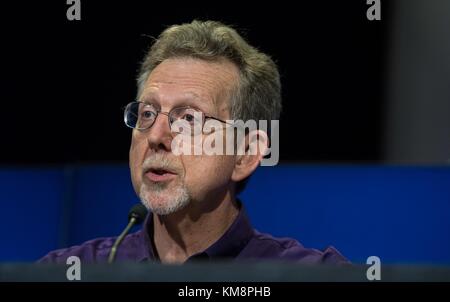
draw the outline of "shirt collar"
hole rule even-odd
[[[204,251],[191,256],[187,261],[199,260],[226,259],[231,259],[236,257],[248,243],[254,234],[254,230],[247,215],[246,210],[242,204],[238,199],[239,212],[233,223],[221,237]],[[143,228],[141,231],[141,241],[142,251],[139,252],[137,261],[157,260],[154,249],[153,238],[153,216],[150,211],[145,220]]]

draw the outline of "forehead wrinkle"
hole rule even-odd
[[[225,111],[225,109],[230,107],[230,98],[237,82],[239,75],[237,71],[237,66],[230,62],[206,62],[195,59],[167,59],[157,66],[149,76],[142,95],[147,100],[148,90],[160,90],[166,86],[177,86],[176,91],[185,90],[189,100],[196,101],[199,107],[204,105],[210,107],[209,111],[213,110],[217,113]],[[163,96],[159,95],[153,99],[162,100]]]
[[[196,93],[192,91],[187,91],[175,97],[170,97],[171,101],[170,103],[176,104],[172,107],[188,106],[197,107],[204,112],[208,111],[208,104],[212,104],[215,105],[215,100],[209,102],[209,98],[204,98],[200,96]],[[161,99],[167,99],[163,95],[162,98],[156,91],[154,92],[144,93],[140,99],[141,102],[147,103],[151,103],[157,105],[161,105]]]
[[[199,86],[194,84],[202,81],[193,81],[185,81],[182,85],[186,85],[186,90],[183,94],[187,96],[186,100],[198,107],[206,113],[218,115],[219,113],[226,112],[231,106],[231,97],[235,87],[230,87],[230,85],[225,85],[224,82],[219,83],[212,80],[210,81],[211,85],[207,92],[202,87],[200,92],[198,89]],[[180,85],[180,82],[168,81],[166,82],[159,82],[159,83],[171,85]],[[235,85],[235,82],[232,82],[232,85]],[[197,102],[191,102],[192,100]],[[224,116],[228,116],[226,113]],[[205,81],[201,82],[205,83]]]

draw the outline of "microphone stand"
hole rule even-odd
[[[129,231],[137,221],[137,219],[136,215],[132,215],[128,224],[121,234],[118,236],[114,243],[112,247],[109,255],[108,262],[109,264],[113,263],[117,252],[117,249],[120,244],[123,240]]]

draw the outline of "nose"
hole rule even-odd
[[[168,119],[167,113],[160,112],[157,117],[153,125],[148,129],[147,138],[149,146],[154,152],[162,151],[169,152],[171,151],[171,143],[173,138]]]

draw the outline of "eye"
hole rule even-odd
[[[179,107],[171,111],[170,117],[170,121],[171,123],[178,120],[183,121],[185,121],[190,125],[195,127],[197,125],[201,126],[203,117],[202,112],[194,110],[194,109],[186,107]]]
[[[150,119],[154,118],[155,114],[153,111],[149,110],[143,110],[141,114],[141,118],[146,119]]]
[[[190,123],[193,123],[195,119],[194,115],[190,113],[186,113],[182,118]]]

